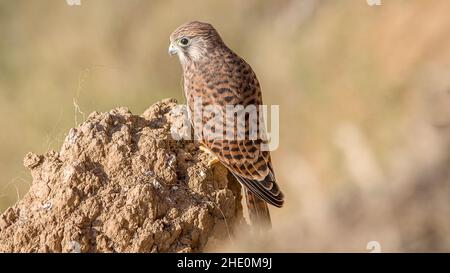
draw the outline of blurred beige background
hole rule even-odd
[[[192,20],[208,21],[216,27],[228,45],[251,64],[261,82],[265,104],[280,104],[281,123],[280,148],[272,154],[277,176],[286,194],[286,206],[282,209],[272,209],[274,228],[272,234],[263,238],[248,237],[234,240],[217,251],[346,251],[367,252],[367,242],[378,241],[382,251],[450,251],[450,33],[449,0],[382,0],[382,6],[369,6],[365,0],[199,1],[81,0],[81,7],[70,6],[63,0],[0,0],[0,143],[0,212],[26,193],[31,181],[29,173],[22,165],[22,157],[29,151],[40,153],[59,148],[69,128],[79,124],[91,111],[105,111],[118,106],[127,106],[135,113],[140,113],[155,101],[172,96],[182,102],[181,71],[177,58],[169,58],[167,51],[169,34],[180,24]]]

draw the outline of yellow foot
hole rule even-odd
[[[220,162],[218,158],[214,156],[215,157],[211,159],[207,164],[208,167],[210,168],[214,166],[214,165],[219,163]]]
[[[209,155],[210,159],[207,164],[207,168],[208,166],[209,168],[216,164],[220,162],[217,156],[216,156],[207,148],[200,144],[199,149]]]

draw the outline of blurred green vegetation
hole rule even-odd
[[[52,149],[58,150],[69,128],[81,122],[91,111],[105,111],[118,106],[127,106],[135,113],[140,113],[154,102],[167,97],[175,97],[182,103],[181,72],[178,60],[167,55],[168,37],[177,26],[187,21],[198,20],[213,23],[228,45],[251,64],[261,82],[265,104],[279,104],[281,112],[280,149],[273,153],[275,167],[287,197],[286,209],[273,210],[274,220],[287,224],[293,213],[316,223],[297,222],[306,226],[300,238],[306,238],[318,224],[325,224],[318,218],[336,215],[323,208],[344,201],[355,205],[352,187],[360,187],[360,183],[371,183],[379,191],[390,191],[386,184],[399,182],[405,173],[425,165],[446,162],[436,151],[449,148],[436,140],[425,141],[422,134],[411,133],[425,130],[421,122],[428,122],[423,96],[428,90],[420,89],[419,79],[429,71],[440,70],[448,65],[450,49],[450,20],[448,13],[450,2],[443,0],[382,0],[382,6],[368,6],[365,0],[349,0],[211,1],[81,0],[81,6],[68,6],[64,0],[16,1],[1,0],[0,5],[0,119],[3,128],[0,137],[0,211],[11,205],[26,192],[31,182],[30,172],[22,166],[22,158],[29,150],[40,154]],[[386,231],[389,249],[394,251],[414,249],[433,250],[450,250],[444,239],[439,243],[427,244],[429,237],[406,232],[406,237]],[[358,242],[339,243],[343,250],[365,251],[365,238],[374,233],[361,231]],[[331,244],[311,244],[280,250],[341,250]],[[319,228],[314,232],[332,234],[337,221],[347,221],[348,227],[354,221],[331,218],[325,222],[330,228]],[[394,217],[384,218],[368,208],[363,214],[373,214],[379,225],[390,226]],[[352,151],[354,137],[362,142],[369,159],[367,163],[358,151]],[[363,165],[359,169],[370,171],[360,174],[352,168],[352,160]],[[415,158],[417,147],[425,142],[420,158]],[[370,190],[362,195],[363,200],[372,198]],[[389,202],[388,211],[398,207]],[[402,169],[395,166],[412,162]],[[311,204],[306,196],[315,196]],[[411,246],[408,242],[417,241],[422,242]],[[313,186],[300,183],[309,180]],[[352,215],[351,204],[347,213]],[[450,229],[446,223],[443,230]],[[362,225],[369,223],[361,219]],[[417,223],[422,219],[419,213]]]

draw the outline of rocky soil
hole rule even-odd
[[[210,158],[191,141],[173,140],[171,130],[183,122],[185,117],[182,113],[174,114],[175,100],[167,99],[152,106],[140,116],[134,115],[126,108],[118,108],[105,113],[92,113],[83,124],[70,130],[59,152],[53,151],[41,156],[30,152],[25,156],[24,164],[31,172],[33,180],[30,190],[18,203],[4,211],[0,218],[0,252],[200,252],[212,244],[229,239],[236,224],[242,221],[241,190],[240,185],[224,167],[219,164],[210,169],[207,163]]]

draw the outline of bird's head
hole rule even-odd
[[[168,52],[171,55],[177,54],[183,66],[192,62],[199,62],[208,58],[209,58],[214,51],[219,46],[223,45],[223,42],[220,36],[213,26],[207,23],[192,21],[184,24],[178,27],[170,36],[170,44]]]

